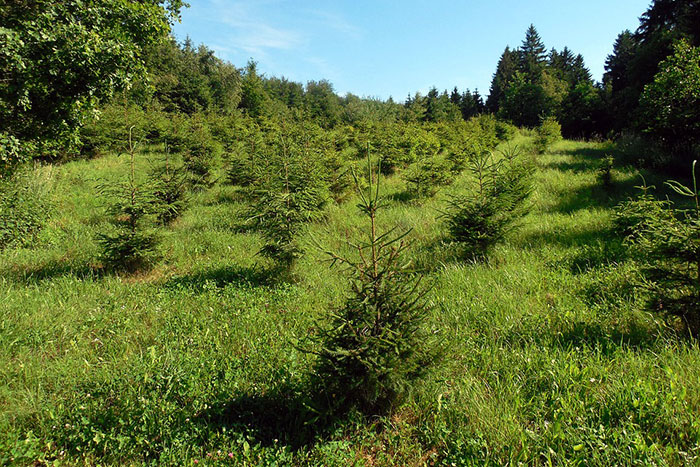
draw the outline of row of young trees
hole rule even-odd
[[[228,175],[222,182],[235,185],[250,202],[245,222],[262,236],[263,245],[258,253],[271,261],[278,280],[294,280],[294,264],[303,254],[308,225],[325,218],[325,207],[336,196],[351,189],[350,176],[359,199],[358,207],[369,222],[363,237],[351,245],[358,254],[347,257],[328,250],[329,260],[346,266],[352,288],[345,303],[320,322],[318,333],[300,342],[300,348],[317,356],[312,378],[314,391],[311,401],[314,417],[334,418],[353,409],[372,416],[390,411],[409,393],[416,379],[438,361],[439,347],[426,325],[431,308],[425,299],[428,289],[421,285],[421,276],[411,265],[406,233],[382,228],[378,214],[388,202],[380,190],[384,162],[395,164],[393,170],[410,172],[415,164],[437,157],[450,162],[444,172],[454,175],[468,169],[474,185],[468,194],[451,199],[442,215],[447,231],[445,241],[459,257],[484,258],[527,211],[526,201],[532,186],[532,160],[518,149],[497,153],[492,150],[499,141],[495,119],[483,116],[464,123],[409,128],[384,138],[385,146],[394,138],[418,159],[414,163],[371,154],[371,140],[389,127],[368,127],[351,142],[334,139],[331,133],[308,121],[268,121],[264,126],[256,119],[247,119],[244,139],[223,157]],[[99,236],[106,266],[131,273],[152,266],[157,248],[156,215],[164,226],[184,209],[186,190],[202,189],[187,174],[193,171],[186,166],[191,148],[202,144],[197,132],[187,131],[176,148],[176,158],[167,158],[143,181],[137,182],[135,158],[147,156],[139,151],[134,134],[153,134],[130,125],[124,151],[128,158],[128,170],[124,181],[104,185],[100,190],[109,200],[109,229]],[[349,158],[347,166],[338,163],[338,156]]]

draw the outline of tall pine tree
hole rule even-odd
[[[534,25],[531,24],[526,32],[526,36],[519,50],[519,65],[520,69],[525,75],[527,79],[530,83],[537,83],[540,81],[542,72],[546,66],[547,60],[546,48],[541,38]]]
[[[518,52],[506,47],[498,63],[497,69],[493,77],[490,89],[490,93],[486,103],[487,108],[491,112],[496,113],[500,107],[502,101],[505,95],[507,87],[513,79],[518,69]]]

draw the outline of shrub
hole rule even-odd
[[[518,131],[517,127],[507,122],[497,120],[495,126],[496,137],[501,141],[509,141],[516,136]]]
[[[135,174],[135,155],[136,145],[133,140],[130,132],[128,147],[130,162],[129,178],[124,182],[103,185],[98,188],[104,196],[111,198],[111,203],[106,210],[110,218],[110,227],[98,236],[98,240],[103,250],[102,259],[105,266],[110,269],[132,273],[151,266],[157,257],[156,251],[158,243],[158,238],[151,219],[156,203],[151,186],[136,183]]]
[[[596,174],[599,182],[604,189],[608,191],[612,189],[613,185],[613,176],[612,172],[614,165],[614,159],[611,155],[606,155],[600,162],[599,166],[597,169]]]
[[[392,237],[391,231],[381,234],[377,230],[377,212],[382,206],[378,179],[374,184],[370,160],[368,156],[368,182],[366,192],[357,185],[361,200],[358,206],[369,221],[367,240],[354,246],[358,253],[358,259],[349,259],[328,251],[332,264],[339,263],[347,267],[352,278],[352,294],[341,308],[333,313],[328,323],[312,339],[316,349],[311,351],[319,357],[315,368],[319,384],[323,389],[317,410],[329,416],[355,408],[368,415],[388,412],[407,395],[416,381],[435,360],[436,354],[429,351],[431,346],[424,325],[429,309],[424,299],[426,289],[420,287],[421,277],[411,277],[409,263],[402,259],[408,245],[403,241],[407,233]]]
[[[451,164],[443,158],[438,156],[433,156],[422,159],[410,166],[403,176],[409,186],[411,193],[421,198],[433,196],[441,186],[447,185],[452,181]]]
[[[561,127],[557,120],[553,117],[547,117],[541,122],[540,126],[536,128],[535,145],[537,151],[540,155],[548,150],[553,144],[562,139],[561,131]]]
[[[46,199],[46,192],[49,187],[46,179],[38,176],[38,172],[18,171],[10,178],[0,178],[0,250],[11,247],[27,247],[35,243],[39,234],[44,227],[47,216],[48,203]]]
[[[474,178],[476,186],[472,192],[464,196],[452,196],[448,201],[447,209],[441,214],[446,223],[450,240],[461,245],[466,255],[473,258],[485,257],[494,245],[502,241],[506,234],[515,227],[517,221],[528,212],[525,202],[532,189],[533,165],[525,159],[516,147],[502,152],[502,157],[495,161],[492,153],[473,158],[468,167]]]
[[[700,197],[697,184],[694,161],[693,166],[693,184],[692,188],[675,181],[670,181],[666,184],[679,195],[692,199],[694,205],[689,209],[676,208],[670,201],[661,201],[653,199],[645,190],[638,200],[625,202],[619,206],[617,212],[617,224],[628,234],[626,240],[636,254],[645,263],[644,272],[647,280],[643,286],[650,292],[652,299],[651,304],[653,308],[671,318],[678,318],[691,332],[698,332],[700,328]]]

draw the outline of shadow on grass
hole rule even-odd
[[[640,192],[638,188],[644,183],[641,174],[649,185],[663,185],[663,180],[645,171],[640,172],[626,164],[621,165],[615,162],[612,177],[612,183],[607,187],[600,181],[574,189],[568,187],[557,193],[558,203],[547,211],[551,212],[572,213],[578,210],[592,207],[611,208],[630,197],[636,197]],[[603,166],[603,161],[606,156],[611,155],[616,156],[618,152],[614,147],[605,147],[601,148],[582,148],[559,151],[560,155],[569,156],[568,160],[557,160],[556,155],[549,162],[541,163],[541,167],[565,172],[567,171],[597,173]],[[623,178],[619,175],[623,173]]]
[[[229,431],[246,433],[263,446],[286,445],[296,449],[313,444],[317,438],[325,432],[325,427],[314,424],[311,412],[306,405],[302,387],[283,386],[270,392],[261,394],[251,393],[241,393],[228,400],[212,404],[210,408],[199,414],[192,420],[208,430],[219,431],[222,427]]]
[[[614,153],[613,148],[591,148],[587,147],[585,148],[573,149],[558,151],[553,155],[552,159],[544,163],[538,162],[542,168],[562,171],[585,172],[596,171],[600,165],[603,158]],[[568,156],[574,160],[563,160],[557,159],[557,155]]]
[[[575,189],[568,188],[557,193],[557,203],[546,211],[550,212],[554,212],[570,214],[580,210],[594,207],[610,209],[626,199],[637,196],[640,192],[638,188],[642,183],[641,178],[629,177],[623,180],[614,179],[610,186],[606,187],[599,183],[582,186]]]
[[[630,320],[629,322],[611,327],[609,323],[589,322],[575,322],[561,332],[554,340],[564,348],[570,349],[578,347],[586,347],[595,349],[605,355],[611,355],[621,348],[646,349],[653,347],[662,336],[663,331],[657,327],[652,327],[645,323],[641,323],[637,320]]]
[[[231,266],[227,266],[210,270],[200,271],[187,275],[174,277],[168,280],[163,286],[167,288],[179,289],[183,288],[201,291],[212,285],[216,287],[221,288],[231,285],[240,286],[263,286],[272,285],[278,282],[279,274],[277,270],[273,269],[266,269],[255,265],[250,267]]]
[[[403,203],[410,203],[415,202],[420,199],[416,194],[406,190],[398,192],[394,192],[387,196],[387,200],[388,199],[394,202]]]
[[[415,270],[424,273],[428,273],[433,272],[450,265],[459,264],[477,265],[478,264],[488,264],[490,261],[488,254],[479,253],[475,253],[467,247],[460,243],[452,241],[442,236],[437,238],[415,245],[411,257]]]
[[[214,206],[222,204],[231,204],[245,202],[251,199],[250,193],[239,187],[227,187],[228,189],[217,192],[213,197],[202,204],[206,206]]]
[[[630,255],[629,249],[624,245],[621,237],[613,237],[604,242],[582,245],[570,260],[568,265],[571,272],[575,274],[583,273],[614,264],[618,264],[629,259]]]
[[[585,228],[574,228],[570,227],[562,229],[551,229],[544,231],[539,231],[526,234],[520,234],[516,244],[523,246],[537,247],[545,244],[554,245],[559,245],[567,247],[577,247],[587,245],[594,245],[608,242],[613,240],[617,240],[617,236],[611,227],[586,226]]]
[[[313,380],[305,383],[295,384],[283,384],[265,393],[241,392],[228,399],[213,403],[208,409],[195,415],[192,420],[209,430],[217,431],[224,428],[228,431],[245,433],[263,446],[283,445],[295,450],[313,445],[323,438],[332,435],[338,428],[360,416],[356,411],[340,410],[323,414],[311,408],[327,405],[326,396],[322,382]]]
[[[80,280],[97,279],[106,275],[107,273],[103,267],[88,263],[78,263],[52,260],[39,265],[26,265],[10,267],[0,271],[0,276],[8,279],[13,282],[27,284],[35,284],[60,277],[73,277]]]

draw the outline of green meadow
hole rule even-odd
[[[127,176],[128,157],[109,154],[99,158],[36,167],[37,174],[50,188],[49,220],[33,248],[9,249],[0,254],[0,465],[58,465],[380,465],[696,465],[700,460],[700,355],[697,341],[679,334],[659,315],[647,310],[638,267],[612,224],[614,205],[636,194],[641,181],[638,170],[614,166],[611,187],[602,186],[597,175],[602,158],[616,149],[611,144],[563,141],[536,158],[535,189],[529,199],[530,212],[485,261],[462,261],[447,242],[440,214],[448,195],[469,190],[467,173],[426,201],[406,200],[406,184],[398,174],[381,180],[387,208],[379,213],[380,229],[410,230],[411,258],[431,286],[427,299],[432,308],[426,324],[441,347],[442,358],[413,389],[399,409],[387,417],[363,418],[357,414],[322,424],[310,417],[305,402],[317,389],[308,383],[315,357],[299,349],[299,341],[312,334],[346,298],[350,285],[344,268],[330,265],[317,245],[352,254],[345,243],[362,235],[365,222],[353,199],[327,207],[325,220],[312,224],[304,238],[307,254],[296,264],[293,281],[276,281],[267,260],[257,255],[263,240],[245,224],[246,198],[239,188],[220,183],[193,195],[183,216],[161,231],[160,261],[151,271],[123,276],[102,271],[96,234],[108,220],[96,185]],[[136,161],[145,170],[155,153],[141,153]],[[663,181],[645,173],[646,181],[661,188]],[[512,144],[529,145],[529,136],[520,136]]]

